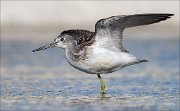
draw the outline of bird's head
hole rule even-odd
[[[34,52],[47,49],[48,48],[56,47],[65,49],[69,46],[67,45],[71,45],[73,41],[73,39],[71,35],[66,32],[68,31],[63,31],[59,36],[55,38],[53,42],[47,45],[41,47],[33,50],[32,52]]]

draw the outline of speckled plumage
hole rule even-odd
[[[138,26],[141,25],[146,25],[159,22],[167,19],[174,14],[137,14],[135,15],[126,15],[114,16],[107,18],[102,19],[98,21],[95,25],[95,32],[91,32],[86,30],[66,30],[61,33],[54,41],[52,44],[44,46],[34,50],[32,51],[36,51],[45,49],[49,47],[60,47],[65,49],[67,61],[74,67],[78,69],[87,73],[96,74],[101,74],[110,73],[129,65],[137,64],[142,62],[146,62],[146,60],[141,60],[130,54],[128,50],[124,48],[123,43],[123,32],[125,28]]]
[[[142,25],[146,25],[159,22],[167,19],[174,14],[137,14],[135,15],[126,15],[114,16],[107,18],[99,20],[95,25],[95,32],[91,32],[86,30],[67,30],[62,32],[58,37],[54,39],[54,42],[48,45],[41,47],[37,49],[33,50],[33,52],[46,49],[52,47],[57,47],[62,48],[64,49],[66,54],[66,58],[69,64],[79,70],[90,74],[97,74],[101,84],[101,94],[104,94],[105,86],[105,85],[100,75],[100,74],[104,74],[111,73],[115,71],[130,65],[137,64],[143,62],[147,62],[147,60],[143,60],[135,57],[134,55],[130,54],[128,50],[123,47],[123,31],[125,28],[137,26]]]
[[[91,45],[94,41],[95,36],[94,38],[95,33],[93,32],[91,32],[87,30],[67,30],[63,31],[60,35],[60,36],[63,35],[68,35],[72,36],[75,41],[76,41],[78,46],[79,46],[79,50],[81,50],[86,46]]]
[[[66,34],[71,36],[76,40],[78,45],[83,44],[83,43],[91,41],[92,38],[93,40],[94,36],[94,32],[91,32],[87,30],[67,30],[63,31],[60,35],[66,35]]]

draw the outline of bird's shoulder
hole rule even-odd
[[[95,39],[94,40],[95,35],[94,37],[94,32],[93,32],[86,30],[73,29],[71,30],[67,30],[62,32],[62,34],[67,34],[71,36],[72,38],[76,43],[74,52],[71,52],[71,57],[70,57],[73,61],[82,60],[83,58],[83,61],[86,57],[86,53],[87,47],[92,45],[93,44]]]
[[[111,23],[117,20],[119,20],[124,18],[128,15],[120,15],[118,16],[113,16],[106,18],[101,19],[96,22],[95,27],[98,28],[106,28],[106,27],[111,25]]]

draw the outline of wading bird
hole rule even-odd
[[[48,45],[43,46],[37,49],[33,50],[33,52],[43,50],[49,48],[55,47],[62,48],[65,50],[67,60],[70,65],[81,71],[91,74],[97,74],[101,84],[101,93],[103,94],[105,89],[105,85],[100,75],[100,74],[104,74],[111,73],[118,70],[130,65],[142,63],[143,62],[147,62],[147,60],[140,59],[129,53],[129,51],[123,47],[123,32],[125,28],[151,24],[159,22],[167,19],[174,15],[172,14],[136,14],[134,15],[126,15],[112,16],[108,18],[100,19],[95,25],[95,32],[91,32],[86,30],[66,30],[61,33],[57,38],[55,38],[53,42]]]

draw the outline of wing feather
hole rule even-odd
[[[127,15],[113,16],[108,18],[102,19],[98,21],[97,22],[95,26],[95,39],[98,44],[104,46],[104,44],[106,44],[108,45],[110,43],[112,44],[108,46],[111,47],[112,47],[112,45],[124,52],[128,52],[123,46],[122,41],[123,43],[123,31],[125,28],[138,26],[142,25],[146,25],[160,22],[161,21],[165,20],[169,18],[172,18],[170,17],[174,15],[172,14],[136,14],[134,15]],[[104,43],[100,42],[103,41],[104,41]],[[108,47],[107,45],[106,47]]]

